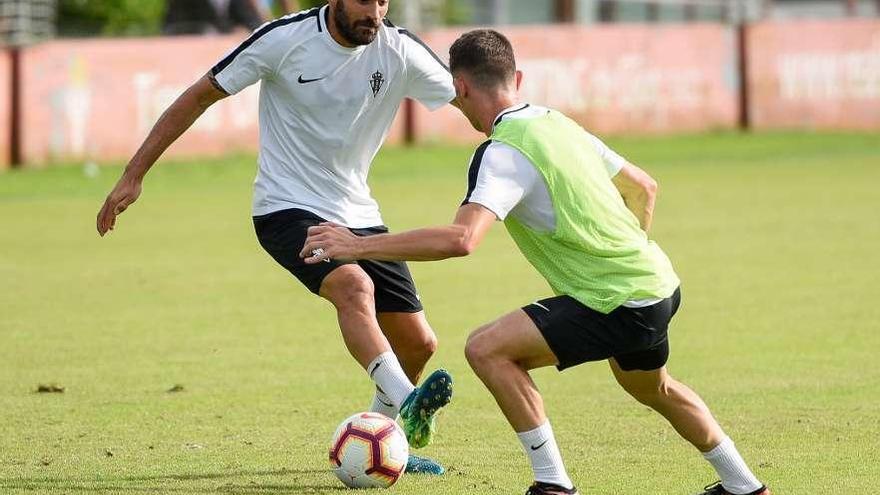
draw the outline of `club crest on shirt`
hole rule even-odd
[[[370,81],[370,85],[373,92],[374,98],[377,96],[382,87],[384,83],[384,76],[381,72],[377,70],[371,77]]]

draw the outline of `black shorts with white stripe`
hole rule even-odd
[[[624,371],[638,370],[649,371],[658,369],[665,365],[669,357],[668,325],[680,306],[680,289],[676,289],[672,296],[653,305],[640,308],[618,307],[607,315],[589,308],[570,296],[565,295],[541,300],[522,308],[535,324],[560,362],[557,366],[560,371],[586,362],[614,358]]]

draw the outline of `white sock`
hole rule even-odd
[[[567,475],[549,420],[536,429],[517,434],[522,444],[524,450],[530,461],[536,481],[559,485],[568,489],[573,488],[573,483]]]
[[[762,488],[763,484],[754,476],[737,450],[732,440],[726,436],[720,444],[709,452],[703,453],[704,458],[714,467],[720,478],[724,489],[732,494],[743,495],[752,493]]]
[[[399,409],[403,402],[415,388],[404,372],[394,353],[389,351],[381,354],[372,361],[367,368],[367,370],[371,378],[390,400],[394,407]]]
[[[382,414],[392,419],[396,419],[400,411],[393,404],[391,400],[380,388],[376,387],[376,392],[369,410],[376,413]]]

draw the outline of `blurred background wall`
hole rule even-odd
[[[414,30],[443,58],[455,37],[471,26],[494,25],[510,36],[525,76],[522,98],[568,112],[590,129],[601,134],[694,132],[723,129],[880,129],[880,0],[395,0],[389,18]],[[132,154],[155,120],[175,97],[262,22],[283,14],[325,3],[317,0],[0,0],[0,166],[125,159]],[[198,156],[257,149],[257,87],[213,107],[168,154]],[[465,127],[456,111],[447,108],[429,117],[419,105],[406,104],[390,137],[390,141],[478,141],[480,136]]]

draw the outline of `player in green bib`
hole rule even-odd
[[[532,303],[474,331],[467,342],[466,355],[471,367],[489,389],[519,438],[536,477],[526,495],[578,494],[565,468],[539,393],[527,371],[555,364],[560,370],[589,361],[608,360],[615,378],[635,399],[663,415],[681,436],[694,445],[717,471],[721,482],[703,489],[703,495],[770,495],[770,491],[755,477],[698,394],[671,377],[665,367],[669,353],[667,328],[680,303],[679,280],[666,254],[648,236],[658,186],[647,173],[627,162],[565,115],[546,108],[516,102],[522,74],[516,70],[512,47],[504,35],[487,29],[466,33],[450,47],[450,64],[461,108],[476,129],[490,137],[474,153],[469,169],[467,194],[452,225],[361,238],[347,229],[330,224],[312,227],[300,255],[310,264],[326,259],[435,260],[471,254],[495,220],[502,220],[524,256],[548,282],[556,296]]]

